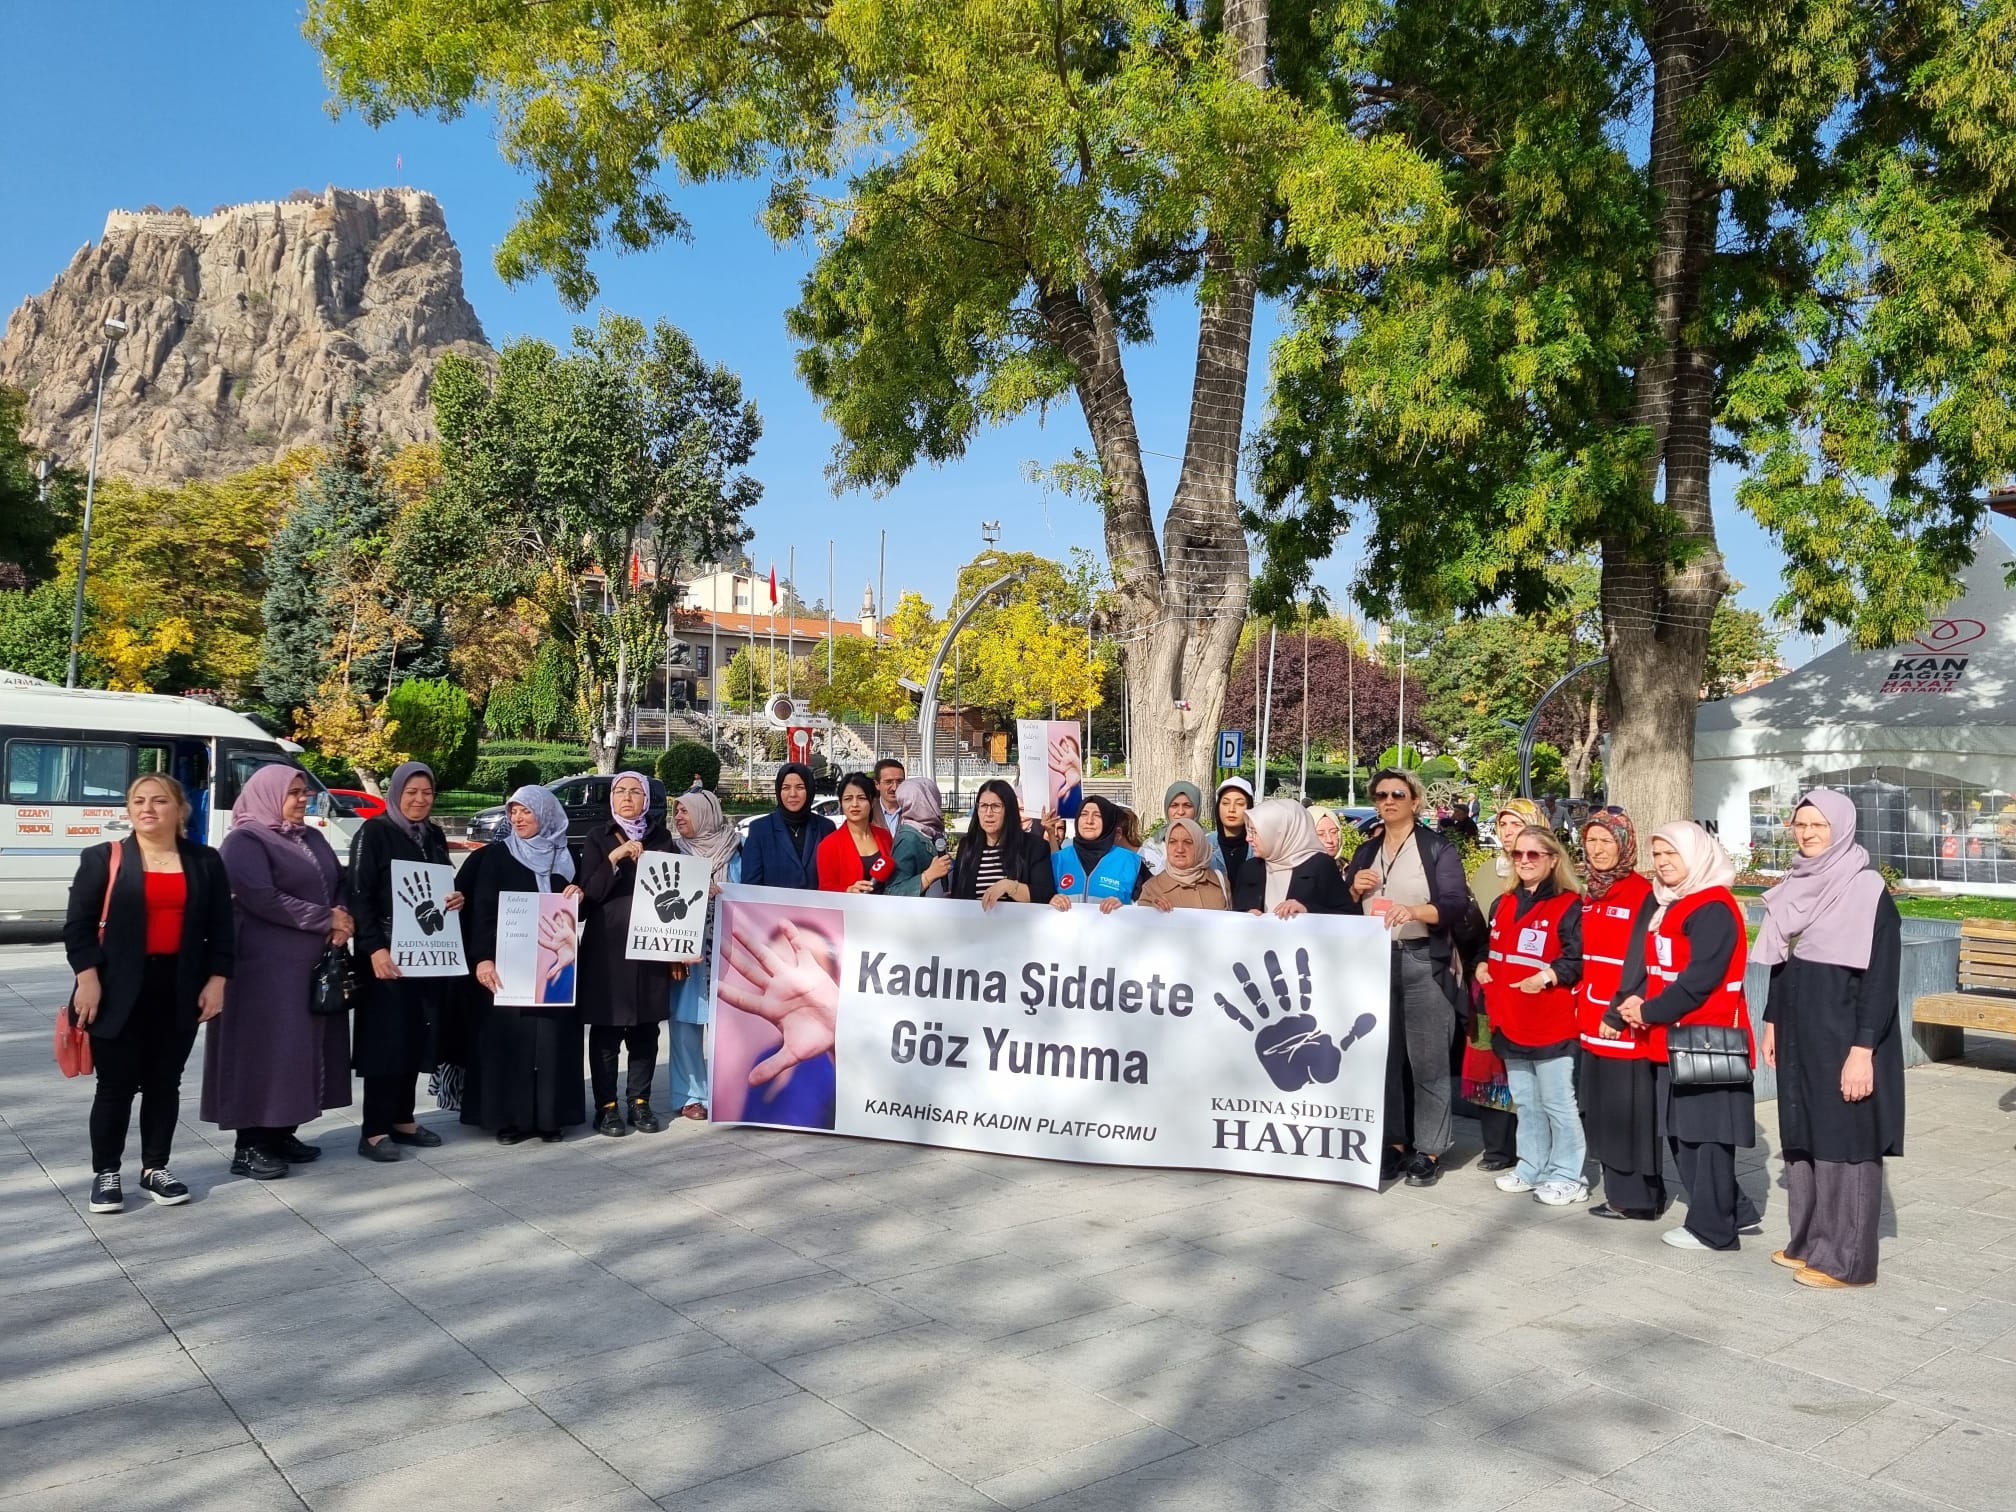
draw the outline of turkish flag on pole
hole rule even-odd
[[[637,551],[633,547],[630,566],[630,575],[631,585],[633,589],[640,587],[641,565]]]
[[[769,596],[773,613],[779,601],[777,577],[773,560],[770,571],[769,584]]]

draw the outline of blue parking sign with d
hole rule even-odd
[[[1221,730],[1218,735],[1218,755],[1217,764],[1221,769],[1236,770],[1244,764],[1244,732],[1240,730]]]

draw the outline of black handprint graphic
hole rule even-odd
[[[660,921],[666,923],[682,921],[692,906],[700,902],[705,896],[705,888],[698,890],[690,897],[683,896],[676,889],[672,866],[668,863],[647,870],[642,884],[652,895],[653,904]]]
[[[414,910],[415,920],[425,935],[432,936],[445,928],[445,916],[434,899],[432,877],[425,873],[409,873],[400,887],[400,898],[406,905]]]
[[[1221,993],[1215,994],[1217,1003],[1231,1019],[1253,1034],[1255,1052],[1274,1084],[1284,1091],[1296,1091],[1312,1083],[1331,1083],[1340,1072],[1343,1052],[1377,1025],[1374,1015],[1362,1014],[1341,1043],[1334,1043],[1310,1012],[1310,965],[1307,949],[1296,950],[1300,1002],[1293,1001],[1276,951],[1266,950],[1263,959],[1280,1017],[1276,1019],[1244,963],[1236,963],[1233,971],[1253,1008],[1253,1019]]]

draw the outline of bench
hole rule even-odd
[[[1972,919],[1962,921],[1958,978],[1959,992],[1920,995],[1909,1007],[1914,1037],[1928,1060],[1957,1059],[1962,1053],[1966,1030],[2016,1035],[2016,921]]]

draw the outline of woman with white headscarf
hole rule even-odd
[[[1655,907],[1628,950],[1615,1005],[1605,1017],[1634,1030],[1649,1030],[1648,1051],[1655,1065],[1657,1095],[1671,1151],[1687,1191],[1688,1214],[1683,1226],[1663,1233],[1663,1242],[1680,1249],[1730,1251],[1740,1248],[1739,1234],[1762,1232],[1758,1209],[1736,1179],[1734,1150],[1755,1144],[1754,1091],[1748,1079],[1724,1079],[1705,1084],[1675,1085],[1668,1040],[1675,1025],[1709,1025],[1750,1032],[1743,987],[1748,945],[1744,915],[1730,887],[1735,875],[1733,862],[1717,841],[1696,823],[1680,821],[1656,829],[1651,843]]]
[[[574,859],[567,845],[567,814],[552,793],[542,786],[528,785],[513,792],[507,802],[508,833],[502,843],[483,846],[462,864],[456,888],[465,897],[465,946],[473,962],[480,1010],[476,1056],[463,1097],[461,1121],[493,1130],[500,1145],[516,1145],[536,1133],[543,1142],[559,1142],[564,1129],[587,1121],[581,1076],[584,1040],[578,1007],[521,1007],[497,1004],[493,999],[501,984],[495,963],[499,898],[505,892],[561,892],[580,898]]]
[[[1307,811],[1293,799],[1264,799],[1245,815],[1244,837],[1250,853],[1249,863],[1234,876],[1231,888],[1232,907],[1251,913],[1271,913],[1285,919],[1304,913],[1348,913],[1350,898],[1334,860],[1324,852]]]
[[[678,851],[705,859],[710,865],[709,899],[700,962],[672,967],[671,1102],[685,1119],[706,1121],[711,1101],[705,1050],[706,1029],[711,1017],[711,941],[717,915],[715,901],[726,884],[741,881],[740,835],[734,826],[726,822],[719,800],[713,792],[697,788],[679,796],[675,811]]]

